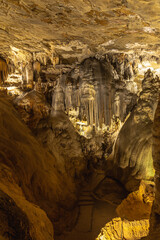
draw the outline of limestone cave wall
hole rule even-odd
[[[152,240],[153,239],[158,239],[160,236],[159,230],[160,226],[160,199],[159,186],[160,168],[159,164],[160,150],[159,145],[160,147],[160,130],[159,126],[160,118],[160,97],[158,103],[154,119],[153,134],[153,160],[155,171],[155,199],[150,220],[150,230],[148,239]]]
[[[121,180],[125,185],[128,190],[131,190],[141,179],[153,179],[154,175],[154,171],[152,155],[152,136],[153,124],[154,116],[158,101],[159,91],[159,80],[158,76],[154,76],[152,72],[149,69],[145,74],[144,79],[142,82],[142,91],[141,91],[136,105],[121,129],[116,141],[115,146],[113,160],[116,167],[116,172],[117,178]]]
[[[0,139],[0,183],[1,197],[0,195],[1,212],[4,217],[5,222],[0,222],[0,234],[8,239],[25,239],[53,239],[53,230],[52,223],[55,222],[54,227],[56,231],[60,231],[71,224],[67,219],[70,214],[70,209],[74,206],[76,199],[76,190],[75,185],[69,176],[64,171],[63,176],[58,170],[56,163],[56,159],[48,152],[43,147],[35,138],[29,129],[24,124],[12,104],[10,99],[4,95],[0,95],[0,120],[1,124]],[[4,225],[8,222],[8,227]],[[72,216],[69,220],[72,221]]]

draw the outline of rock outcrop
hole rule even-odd
[[[104,228],[101,229],[101,233],[99,235],[96,239],[97,240],[119,240],[123,239],[128,240],[137,240],[142,238],[143,237],[147,236],[149,229],[149,220],[131,221],[124,220],[123,222],[121,218],[114,218],[111,222],[107,223]]]
[[[126,219],[130,221],[136,220],[149,219],[150,217],[152,206],[154,199],[154,183],[152,182],[146,181],[142,181],[138,190],[129,194],[121,203],[117,208],[116,211],[119,217],[123,218],[121,219]]]
[[[0,98],[0,120],[1,124],[0,139],[0,181],[1,199],[5,199],[1,203],[1,210],[6,222],[9,229],[9,234],[13,235],[13,240],[16,233],[15,224],[17,225],[17,231],[19,231],[20,236],[24,236],[24,239],[53,239],[53,229],[50,219],[54,223],[55,231],[60,231],[71,224],[72,216],[67,220],[71,210],[75,204],[76,198],[76,191],[75,186],[68,175],[63,172],[63,179],[56,166],[56,159],[48,152],[37,141],[28,128],[21,121],[17,112],[6,97],[2,95]],[[21,232],[19,223],[24,214],[24,217]],[[4,227],[0,230],[5,236]],[[47,217],[48,214],[50,221]]]
[[[56,161],[56,167],[58,171],[62,174],[66,174],[74,184],[76,181],[81,182],[83,181],[83,175],[85,172],[87,167],[88,159],[86,160],[82,150],[80,136],[75,130],[72,124],[65,113],[61,111],[53,111],[51,115],[45,120],[40,122],[38,126],[34,131],[37,139],[41,142],[48,151],[55,157]]]
[[[160,120],[160,97],[159,100],[156,112],[155,114],[153,132],[153,157],[155,172],[155,200],[153,205],[151,218],[150,221],[151,228],[150,226],[150,231],[148,239],[150,240],[159,239],[160,237],[160,231],[159,233],[160,227],[160,192],[159,188],[160,178],[160,167],[159,163],[160,155],[160,148],[159,150],[160,142],[160,130],[159,126]]]
[[[14,103],[17,109],[20,114],[22,119],[32,130],[35,129],[40,121],[40,120],[44,119],[48,117],[50,112],[50,107],[46,100],[44,95],[40,92],[35,90],[33,90],[29,92],[21,95],[17,98],[16,99]]]
[[[152,156],[152,131],[154,116],[155,111],[157,106],[159,91],[159,80],[158,76],[154,77],[152,71],[148,70],[145,75],[142,84],[142,90],[139,97],[137,104],[121,129],[115,144],[114,155],[113,159],[115,166],[115,176],[123,182],[128,190],[133,190],[137,183],[142,179],[150,179],[154,177],[153,161]]]

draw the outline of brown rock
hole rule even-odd
[[[49,226],[51,225],[44,212],[33,206],[35,204],[43,208],[53,223],[56,229],[60,228],[64,229],[67,224],[68,226],[73,219],[68,217],[70,208],[71,210],[76,200],[76,192],[75,187],[70,177],[63,174],[63,179],[56,168],[56,162],[55,158],[45,150],[41,144],[37,142],[33,135],[20,119],[18,114],[12,105],[4,96],[0,96],[0,121],[1,125],[0,138],[0,149],[1,161],[0,165],[1,173],[0,189],[14,200],[17,206],[25,211],[25,212],[32,223],[32,215],[36,224],[35,226],[37,234],[41,234],[43,240],[45,233],[45,229],[51,233],[47,239],[52,239],[51,229]],[[34,204],[30,204],[25,201],[31,201]],[[41,224],[39,223],[39,219],[43,219]],[[33,216],[37,214],[37,218]],[[62,222],[62,216],[64,217]],[[47,223],[48,227],[45,227]],[[71,220],[64,220],[69,219]]]
[[[142,82],[142,90],[139,97],[137,104],[131,113],[123,126],[120,131],[117,138],[115,146],[113,159],[115,166],[115,170],[114,174],[125,186],[129,191],[133,191],[134,181],[136,186],[138,184],[136,183],[142,179],[153,179],[154,175],[153,161],[152,156],[152,133],[153,121],[156,108],[158,102],[159,88],[159,78],[152,73],[149,69],[145,74],[144,79]]]
[[[140,185],[139,190],[134,192],[130,193],[127,198],[123,200],[121,204],[117,207],[116,211],[119,217],[124,218],[131,221],[134,220],[149,219],[150,217],[152,206],[154,198],[154,186],[153,182],[142,181]]]
[[[19,97],[15,100],[15,105],[17,108],[24,122],[32,129],[36,128],[40,120],[48,117],[50,110],[49,104],[47,102],[43,94],[40,92],[33,90]]]
[[[101,233],[99,235],[96,239],[97,240],[119,240],[123,239],[128,240],[136,240],[140,239],[145,236],[147,236],[149,229],[149,220],[132,221],[128,221],[126,220],[122,221],[121,218],[114,218],[111,222],[107,223],[104,228],[101,229]]]

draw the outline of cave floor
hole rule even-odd
[[[117,216],[116,211],[115,211],[117,206],[104,201],[99,200],[95,199],[92,195],[92,190],[99,180],[100,181],[103,177],[102,173],[93,178],[90,185],[89,183],[83,190],[79,199],[79,215],[76,224],[74,228],[71,232],[66,232],[62,234],[64,235],[59,236],[55,236],[55,240],[83,240],[81,239],[88,240],[93,240],[98,236],[103,226]]]

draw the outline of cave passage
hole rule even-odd
[[[160,240],[160,166],[159,162],[160,130],[160,103],[159,92],[160,60],[160,23],[159,19],[160,7],[160,0],[138,0],[135,5],[135,0],[116,0],[112,1],[96,0],[49,0],[45,1],[37,0],[2,0],[0,4],[0,240],[140,240]]]

